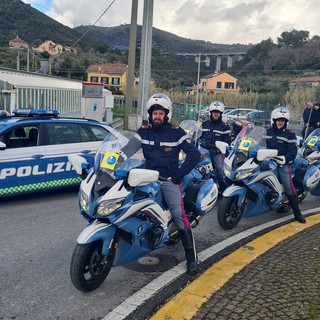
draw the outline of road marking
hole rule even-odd
[[[248,243],[227,256],[215,264],[198,277],[198,278],[188,285],[151,317],[150,320],[157,320],[164,319],[168,320],[179,319],[192,319],[196,314],[204,303],[237,273],[258,257],[278,244],[282,241],[316,224],[320,223],[320,214],[309,216],[306,224],[301,224],[297,222],[292,222],[269,232]]]
[[[127,317],[135,310],[172,281],[173,281],[186,272],[185,260],[173,268],[165,272],[132,295],[104,317],[102,320],[122,320]],[[209,258],[233,244],[268,228],[276,226],[280,224],[285,223],[293,218],[292,214],[260,225],[259,225],[239,233],[224,240],[206,249],[198,254],[199,260],[204,261]],[[304,215],[319,213],[319,208],[313,208],[315,209],[310,209],[303,212]],[[298,224],[302,226],[310,225],[309,219],[312,217],[307,217],[308,224]]]

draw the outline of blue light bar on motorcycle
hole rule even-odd
[[[255,157],[257,154],[257,152],[255,151],[248,151],[248,156],[251,157]]]
[[[16,116],[35,116],[48,115],[55,116],[59,115],[59,111],[57,110],[38,109],[15,109],[11,112]]]
[[[127,171],[123,170],[115,170],[114,173],[115,177],[120,180],[121,179],[125,179],[127,176]]]

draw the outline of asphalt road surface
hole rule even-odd
[[[77,237],[85,226],[87,222],[78,214],[77,189],[57,191],[53,193],[43,193],[0,200],[0,238],[1,242],[0,257],[0,320],[14,319],[19,320],[33,320],[54,319],[67,320],[76,319],[95,320],[103,318],[124,301],[152,280],[184,260],[184,254],[181,243],[161,249],[152,253],[160,262],[155,265],[142,264],[137,262],[124,267],[113,268],[102,286],[93,292],[85,294],[80,292],[74,288],[70,280],[69,271],[70,261]],[[212,211],[202,219],[200,224],[194,231],[197,250],[199,252],[235,234],[259,224],[287,215],[274,212],[252,218],[242,219],[240,223],[235,229],[227,231],[221,229],[218,224],[216,214],[217,204]],[[320,207],[320,198],[309,195],[301,205],[301,210]]]

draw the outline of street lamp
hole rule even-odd
[[[201,61],[201,52],[199,52],[199,55],[195,57],[195,60],[198,64],[197,82],[196,99],[196,110],[198,121],[199,119],[200,112],[199,99],[199,95],[200,77],[200,68],[201,62],[205,62],[206,67],[207,66],[210,66],[210,58],[211,57],[207,56],[204,58],[206,59]]]

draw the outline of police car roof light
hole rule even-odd
[[[59,111],[57,110],[37,109],[15,109],[11,112],[16,116],[45,116],[43,115],[50,116],[57,116],[59,115]]]

